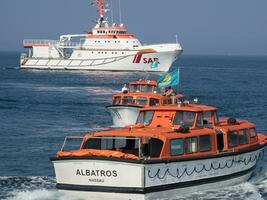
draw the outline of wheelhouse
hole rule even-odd
[[[138,81],[130,82],[128,85],[130,94],[131,93],[139,92],[150,93],[156,93],[157,91],[157,82],[153,80],[146,80],[142,81]]]
[[[157,106],[162,104],[163,102],[160,95],[156,94],[147,95],[140,93],[131,93],[127,94],[121,94],[113,95],[112,105],[135,105],[144,107],[147,106]]]

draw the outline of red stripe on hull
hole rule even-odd
[[[140,63],[142,56],[142,54],[138,54],[136,61],[136,63]]]

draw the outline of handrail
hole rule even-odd
[[[35,39],[25,39],[24,41],[23,39],[23,43],[24,45],[31,44],[38,44],[36,45],[40,44],[42,45],[46,44],[50,45],[48,44],[57,44],[60,42],[57,40],[49,40]]]
[[[66,136],[64,140],[63,144],[61,148],[61,151],[64,151],[64,148],[68,139],[82,139],[85,137],[81,136]]]
[[[83,43],[81,42],[62,41],[62,42],[58,40],[50,40],[34,39],[27,39],[23,40],[23,42],[24,47],[25,46],[30,45],[56,45],[60,47],[81,47]]]

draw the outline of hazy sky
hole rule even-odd
[[[179,41],[183,46],[185,54],[208,54],[231,55],[263,55],[267,56],[267,0],[121,0],[122,14],[123,23],[128,27],[129,31],[135,34],[142,42],[147,44],[169,42],[175,42],[175,34],[178,34]],[[96,19],[96,13],[89,0],[0,0],[0,50],[22,50],[22,40],[34,38],[37,39],[57,39],[61,34],[76,33],[82,33],[91,29],[93,25],[92,20]],[[113,0],[113,7],[118,8],[118,4],[118,0]],[[114,14],[118,20],[118,10],[114,8]]]

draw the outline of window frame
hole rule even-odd
[[[158,104],[159,106],[160,104],[160,99],[154,98],[149,98],[149,106],[158,106],[156,105]],[[158,101],[156,102],[158,103],[156,104],[154,105],[151,104],[152,100],[154,101]]]
[[[146,111],[141,111],[138,116],[136,120],[136,124],[142,124],[145,125],[143,124],[147,125],[150,125],[152,123],[155,113],[155,111],[151,110],[144,110]],[[144,120],[143,118],[143,123],[138,122],[141,114],[146,112],[152,112],[152,115],[149,123],[147,124],[145,124]],[[145,116],[144,117],[145,119]]]
[[[170,155],[173,156],[179,156],[184,154],[185,153],[185,149],[184,138],[173,138],[175,139],[171,139],[170,142]],[[176,141],[174,140],[181,140],[182,149],[181,147],[182,153],[178,154],[173,154],[172,151],[172,142]]]
[[[238,131],[238,145],[244,145],[249,144],[249,134],[248,129],[241,129],[239,130]],[[246,138],[246,143],[240,143],[240,134],[241,136],[240,132],[243,131],[244,131]]]
[[[184,150],[185,154],[191,154],[198,153],[198,137],[196,136],[191,136],[193,137],[188,137],[184,138]],[[186,150],[187,144],[187,140],[189,140],[190,138],[191,147],[190,145],[191,151],[189,152],[187,152],[187,148]],[[194,139],[197,141],[195,142],[196,146],[195,151],[192,151],[192,146],[193,142],[192,144],[192,139]]]
[[[233,148],[233,147],[237,147],[238,145],[238,133],[235,129],[234,131],[228,131],[227,134],[227,143],[228,147]],[[235,145],[230,145],[229,142],[229,135],[230,133],[234,133],[236,136],[236,141]]]
[[[148,102],[149,101],[147,97],[142,97],[142,96],[139,96],[135,98],[135,103],[136,105],[142,105],[142,106],[146,106],[148,104]],[[138,99],[144,99],[140,101],[145,101],[146,103],[145,104],[138,104],[137,102],[138,102]],[[145,99],[145,100],[144,100]]]
[[[210,134],[206,134],[204,135],[200,135],[198,139],[198,148],[199,152],[207,152],[211,151],[212,147],[211,136]],[[209,145],[210,145],[208,150],[201,150],[200,139],[202,137],[207,137],[208,135],[209,139]]]
[[[121,104],[130,105],[128,104],[133,104],[134,103],[134,99],[133,96],[123,96],[122,101],[121,99]],[[131,102],[126,103],[124,102],[126,98],[131,98]]]
[[[121,100],[122,100],[121,96],[115,96],[112,103],[113,105],[117,105],[121,104]],[[116,100],[119,99],[118,103],[116,103]]]
[[[193,127],[195,124],[196,116],[196,112],[188,111],[176,111],[172,121],[173,126],[174,125],[185,125],[191,127]],[[180,122],[178,123],[174,123],[174,122],[176,118],[176,116],[178,112],[182,112],[183,114],[182,118],[183,117],[184,119],[184,114],[185,112],[189,113],[193,113],[193,117],[194,116],[192,121],[190,125],[186,124],[181,124]]]

